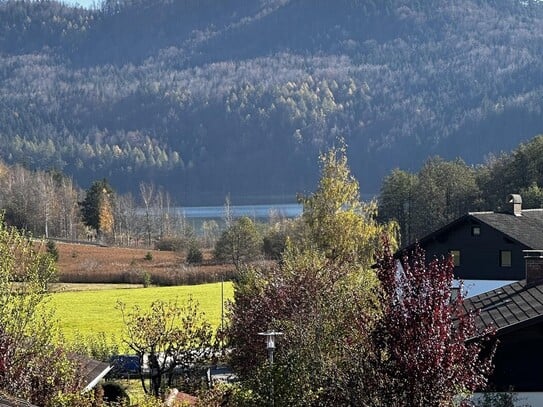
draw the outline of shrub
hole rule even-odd
[[[152,261],[153,260],[153,256],[151,252],[147,252],[145,256],[144,255],[144,260],[148,261]]]
[[[46,244],[46,250],[47,252],[55,262],[57,262],[59,258],[59,253],[55,242],[51,240],[48,240]]]
[[[128,394],[123,386],[116,382],[108,382],[102,385],[104,396],[104,401],[111,403],[118,403],[121,405],[128,405],[130,400]]]
[[[186,259],[187,263],[192,264],[197,264],[202,263],[203,259],[203,255],[202,252],[199,247],[196,246],[196,244],[191,244],[188,251]]]
[[[182,238],[176,237],[164,237],[155,243],[155,247],[157,250],[168,251],[179,251],[183,250],[186,246],[186,240]]]
[[[199,400],[196,405],[198,407],[217,407],[226,405],[234,407],[249,407],[257,404],[254,394],[250,390],[244,389],[237,383],[232,384],[230,383],[218,383],[210,389],[199,392]]]
[[[263,252],[267,258],[275,260],[279,260],[286,246],[286,239],[287,235],[282,231],[278,231],[272,230],[264,237],[263,242]]]
[[[490,392],[484,393],[482,397],[474,403],[474,407],[513,407],[517,406],[524,407],[531,407],[527,403],[520,406],[519,403],[521,400],[515,392],[509,391],[511,392]]]
[[[150,276],[153,285],[158,286],[192,285],[232,280],[235,276],[235,272],[233,267],[227,268],[220,270],[205,270],[184,265],[181,265],[174,269],[147,272]],[[63,283],[81,283],[142,284],[142,271],[137,269],[112,272],[90,272],[82,271],[78,273],[63,274],[59,275],[59,281]]]
[[[152,277],[150,273],[146,271],[143,271],[142,274],[142,283],[145,288],[151,286],[152,281]]]

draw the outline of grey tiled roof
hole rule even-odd
[[[38,407],[28,402],[12,397],[4,396],[0,395],[0,407]]]
[[[465,299],[464,307],[469,310],[479,310],[480,313],[476,321],[477,327],[481,329],[492,326],[496,329],[498,334],[506,333],[516,329],[536,323],[543,319],[543,285],[538,285],[527,287],[525,279],[473,297]]]
[[[543,209],[524,209],[521,216],[516,216],[510,213],[504,212],[471,212],[443,226],[437,230],[419,239],[419,242],[422,246],[436,237],[466,222],[473,220],[484,223],[506,235],[512,239],[526,246],[530,249],[538,250],[543,248]],[[412,243],[396,253],[397,256],[406,250],[408,251],[414,247],[416,243]]]
[[[524,209],[521,216],[516,216],[510,213],[484,212],[473,212],[468,215],[479,221],[483,222],[507,235],[520,243],[533,249],[543,249],[543,209]]]
[[[84,391],[92,389],[97,383],[101,379],[111,370],[111,366],[107,363],[96,360],[79,355],[72,355],[72,358],[76,360],[80,365],[80,369],[81,373],[85,379],[85,386]]]

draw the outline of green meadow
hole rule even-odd
[[[146,310],[153,300],[174,301],[182,303],[191,296],[198,301],[202,310],[212,325],[216,327],[220,326],[221,320],[221,283],[207,284],[188,286],[111,289],[76,291],[54,293],[49,304],[55,308],[57,318],[62,332],[69,341],[73,341],[103,332],[109,337],[114,336],[119,342],[124,328],[121,313],[116,304],[120,301],[126,304],[128,309],[136,305]],[[224,302],[233,298],[233,287],[231,283],[224,282]]]

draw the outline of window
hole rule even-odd
[[[460,251],[458,250],[450,250],[450,254],[452,255],[453,261],[454,266],[456,267],[460,266]]]
[[[481,232],[480,226],[472,226],[471,231],[472,236],[479,236]]]
[[[512,263],[512,252],[509,250],[500,250],[500,266],[503,267],[511,267]]]

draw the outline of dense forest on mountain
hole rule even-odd
[[[439,154],[445,158],[462,157],[467,163],[480,162],[489,152],[509,151],[520,142],[542,132],[541,103],[543,92],[543,3],[533,0],[462,0],[456,1],[362,0],[250,0],[107,0],[93,10],[69,7],[55,1],[0,0],[0,158],[9,163],[20,163],[32,169],[54,168],[70,175],[83,187],[106,176],[121,192],[136,192],[141,180],[163,185],[182,204],[222,203],[226,195],[251,199],[293,198],[296,193],[315,189],[317,156],[341,136],[349,146],[350,164],[365,193],[378,191],[382,177],[395,166],[416,172],[429,155]]]

